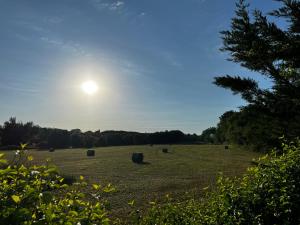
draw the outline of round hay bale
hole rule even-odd
[[[226,144],[224,148],[226,149],[224,150],[227,150],[229,149],[229,146],[227,145]]]
[[[50,148],[49,151],[50,152],[54,152],[56,150],[54,148]]]
[[[168,153],[168,149],[167,148],[163,148],[162,151],[164,153]]]
[[[95,150],[91,149],[88,149],[87,152],[87,156],[95,156]]]
[[[139,164],[143,163],[143,159],[144,159],[143,153],[133,153],[132,156],[132,161],[135,163]]]

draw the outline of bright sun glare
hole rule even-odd
[[[83,92],[89,95],[93,95],[98,91],[98,87],[97,83],[91,80],[89,81],[85,81],[87,82],[82,83],[81,88]]]

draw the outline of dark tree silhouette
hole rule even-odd
[[[217,142],[216,135],[216,131],[217,131],[216,127],[211,127],[209,128],[204,130],[201,135],[200,138],[200,140],[204,143],[215,143]]]
[[[221,50],[228,52],[230,56],[229,60],[233,61],[250,70],[257,72],[271,80],[273,85],[271,89],[264,89],[260,88],[257,82],[251,78],[243,78],[239,76],[228,76],[216,77],[214,83],[221,87],[229,89],[235,94],[240,94],[250,105],[241,108],[240,112],[234,115],[235,120],[244,120],[244,123],[236,123],[240,131],[234,135],[234,125],[227,129],[227,134],[231,132],[230,136],[238,135],[241,137],[232,138],[236,141],[240,138],[242,143],[246,144],[265,141],[276,145],[276,140],[280,135],[284,135],[288,138],[294,138],[300,135],[300,2],[297,0],[276,0],[282,3],[282,7],[271,12],[266,16],[259,10],[254,10],[252,16],[248,12],[249,5],[244,0],[240,0],[237,4],[236,16],[232,20],[230,30],[221,32],[224,46]],[[270,22],[270,17],[276,17],[275,21],[284,20],[287,25],[286,29],[281,28],[274,22]],[[254,133],[256,137],[250,138]]]
[[[44,128],[37,126],[30,122],[24,124],[21,122],[17,122],[16,118],[11,118],[4,123],[3,127],[0,126],[0,149],[7,150],[16,149],[22,143],[28,143],[28,147],[44,149],[53,148],[66,148],[70,147],[77,148],[87,147],[87,148],[103,146],[133,145],[150,144],[162,144],[185,143],[192,143],[197,141],[199,137],[195,134],[193,135],[185,134],[179,130],[151,133],[143,133],[123,131],[108,131],[100,132],[100,130],[93,132],[91,131],[83,132],[79,129],[74,129],[70,131],[61,129],[51,128]]]

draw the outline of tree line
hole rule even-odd
[[[185,134],[179,130],[175,130],[150,133],[144,133],[124,131],[106,131],[100,132],[100,130],[94,131],[88,131],[84,132],[79,129],[68,130],[53,128],[44,128],[34,124],[33,122],[29,122],[25,123],[17,121],[13,116],[0,127],[0,143],[1,149],[5,150],[14,149],[22,143],[28,143],[33,148],[45,149],[54,148],[73,148],[90,147],[111,146],[132,145],[155,144],[165,144],[188,143],[196,143],[202,141],[201,136],[194,134]]]

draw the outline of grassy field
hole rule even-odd
[[[223,172],[225,176],[238,176],[245,172],[247,167],[251,164],[251,160],[260,156],[258,153],[242,150],[232,147],[228,150],[224,150],[224,146],[218,145],[180,145],[162,146],[157,145],[153,146],[133,146],[96,148],[96,153],[95,157],[86,157],[86,149],[73,149],[57,150],[54,152],[30,150],[30,154],[34,157],[34,162],[39,164],[45,162],[46,158],[51,158],[52,162],[57,166],[62,174],[78,177],[82,175],[90,182],[99,182],[103,184],[111,183],[117,188],[117,192],[109,197],[113,211],[119,215],[126,215],[129,209],[128,202],[133,199],[135,199],[137,206],[141,208],[147,207],[149,201],[157,200],[161,200],[166,194],[170,194],[174,199],[183,200],[191,196],[201,196],[202,189],[208,185],[213,186],[219,172]],[[131,157],[132,152],[144,152],[144,164],[132,164]],[[171,153],[162,153],[162,148],[168,148]],[[10,157],[14,153],[10,152],[4,152]]]

